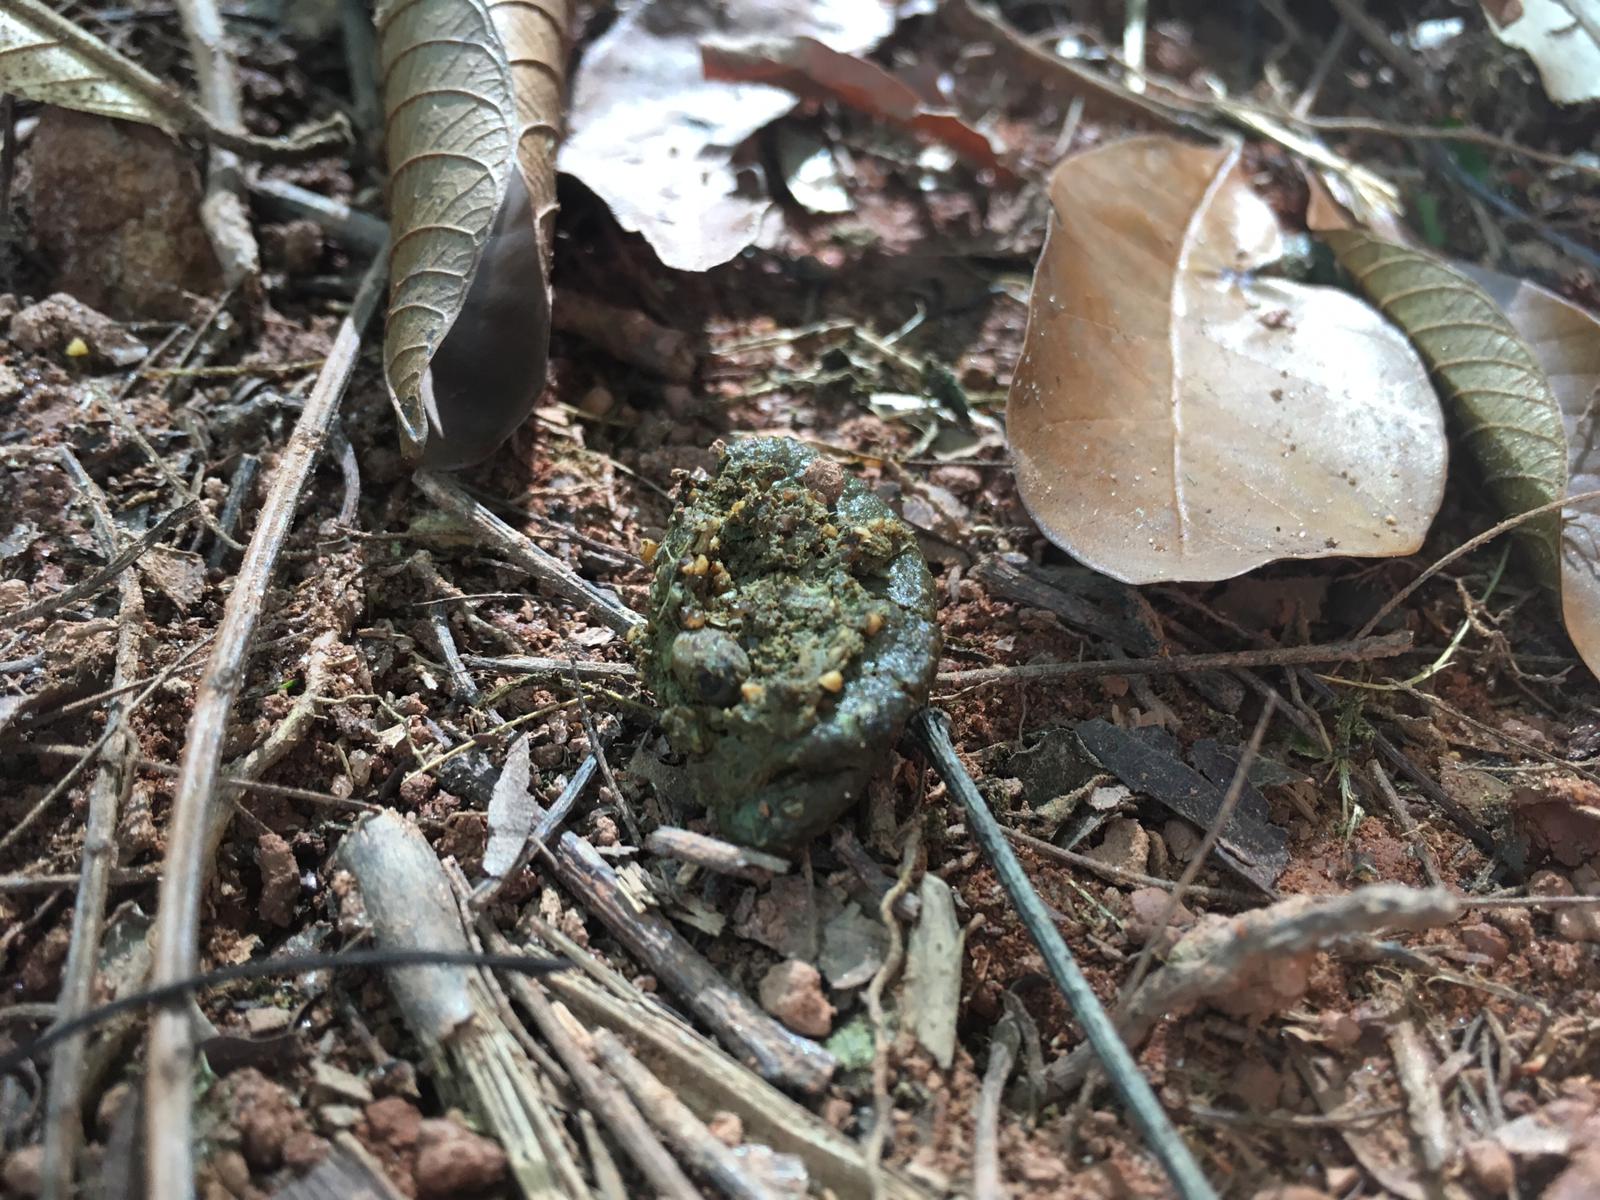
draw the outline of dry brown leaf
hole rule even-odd
[[[386,143],[390,163],[391,293],[385,348],[386,374],[408,451],[429,467],[456,468],[486,458],[528,416],[544,384],[550,324],[549,258],[554,211],[554,155],[558,137],[569,0],[392,0],[377,12],[386,115]]]
[[[879,0],[808,0],[788,4],[765,0],[646,0],[627,11],[587,51],[575,75],[567,140],[561,149],[561,169],[581,180],[606,203],[623,228],[643,234],[665,266],[699,272],[728,261],[757,240],[772,204],[753,167],[742,173],[732,163],[732,152],[757,130],[793,109],[796,99],[784,90],[759,84],[708,81],[702,73],[701,42],[708,40],[731,46],[753,39],[811,37],[844,54],[871,50],[894,26],[893,8]]]
[[[1545,288],[1492,271],[1457,264],[1500,307],[1541,368],[1559,408],[1567,445],[1568,496],[1600,489],[1600,350],[1600,319]],[[1564,620],[1571,639],[1591,671],[1600,676],[1600,513],[1591,502],[1566,512],[1560,528],[1560,586]]]
[[[197,125],[183,100],[173,88],[37,0],[15,0],[0,7],[0,89],[24,98],[105,116],[151,124],[170,133],[194,130]]]
[[[901,127],[911,133],[946,146],[975,167],[993,172],[997,181],[1013,181],[1016,177],[1000,160],[988,137],[963,121],[953,112],[926,106],[914,89],[872,61],[836,51],[812,38],[801,37],[741,46],[702,45],[704,76],[709,80],[770,84],[808,100],[832,100]]]
[[[1053,219],[1036,274],[1025,344],[1008,399],[1008,427],[1020,494],[1043,531],[1064,549],[1107,575],[1130,582],[1225,579],[1279,558],[1404,555],[1417,549],[1440,502],[1447,463],[1442,416],[1424,367],[1404,338],[1377,313],[1346,293],[1248,274],[1280,258],[1284,240],[1269,206],[1251,191],[1239,164],[1239,148],[1196,146],[1165,137],[1138,137],[1069,159],[1051,177]]]

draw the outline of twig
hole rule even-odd
[[[525,975],[508,974],[504,980],[517,1002],[522,1005],[563,1064],[588,1109],[604,1120],[608,1130],[657,1194],[672,1200],[694,1200],[699,1194],[651,1130],[637,1107],[617,1085],[595,1067],[542,989]],[[515,950],[488,918],[480,917],[476,924],[490,951],[508,955]]]
[[[913,821],[906,835],[899,871],[894,886],[881,898],[878,913],[888,932],[888,945],[883,962],[868,986],[866,1001],[873,1034],[874,1052],[872,1067],[873,1119],[864,1150],[866,1165],[873,1178],[873,1198],[880,1200],[883,1192],[881,1177],[882,1158],[892,1114],[892,1105],[888,1083],[888,1061],[890,1041],[882,993],[900,970],[905,958],[905,943],[895,911],[895,902],[909,892],[921,842],[921,821]]]
[[[1558,499],[1528,510],[1502,521],[1465,542],[1436,561],[1381,607],[1365,624],[1357,635],[1358,639],[1366,637],[1428,580],[1449,565],[1505,533],[1538,516],[1600,498],[1600,488]]]
[[[586,682],[612,682],[635,679],[638,675],[638,669],[630,663],[589,662],[539,657],[507,656],[494,657],[468,654],[461,657],[467,667],[524,675],[556,682],[575,676]]]
[[[599,1062],[618,1080],[661,1133],[672,1143],[696,1171],[712,1181],[724,1194],[737,1200],[776,1200],[774,1193],[756,1181],[727,1146],[720,1142],[684,1104],[629,1052],[619,1039],[609,1031],[601,1030],[592,1034],[592,1043]]]
[[[623,795],[611,772],[605,750],[605,741],[601,738],[588,706],[582,682],[577,673],[577,665],[575,659],[569,661],[572,682],[582,724],[601,777],[602,787],[610,796],[610,803],[616,805],[634,845],[642,839],[637,819],[629,805],[623,799]]]
[[[376,255],[387,242],[387,222],[338,201],[285,181],[258,176],[249,182],[250,191],[267,203],[263,206],[276,214],[308,218],[347,247],[364,255]]]
[[[1063,678],[1080,675],[1170,675],[1212,670],[1268,667],[1329,662],[1361,662],[1399,656],[1412,648],[1411,634],[1405,632],[1377,637],[1364,636],[1348,642],[1306,646],[1292,646],[1221,653],[1176,655],[1164,658],[1135,658],[1092,660],[1064,663],[1029,664],[939,673],[936,680],[942,684],[967,685]]]
[[[1359,34],[1391,67],[1425,96],[1430,94],[1427,72],[1420,66],[1418,60],[1396,45],[1389,36],[1387,30],[1365,11],[1364,0],[1331,0],[1331,4],[1353,31]]]
[[[1463,910],[1459,898],[1442,889],[1417,889],[1395,884],[1375,884],[1340,895],[1295,897],[1201,927],[1187,936],[1191,951],[1152,974],[1128,1005],[1127,1032],[1130,1043],[1140,1044],[1158,1020],[1234,988],[1241,974],[1258,961],[1269,961],[1316,948],[1335,938],[1385,929],[1426,930],[1454,921]],[[1083,1046],[1048,1066],[1046,1074],[1052,1089],[1069,1089],[1079,1084],[1096,1062]]]
[[[1381,765],[1375,761],[1371,763],[1371,771],[1379,790],[1401,830],[1412,844],[1414,851],[1431,886],[1444,887],[1444,882],[1430,847],[1424,839],[1420,828],[1407,810],[1402,800]]]
[[[117,864],[116,829],[121,798],[131,781],[127,761],[132,747],[119,714],[122,706],[113,700],[107,719],[113,731],[90,790],[84,833],[81,870],[73,912],[69,944],[56,1003],[60,1019],[72,1019],[92,1005],[107,896]],[[67,1200],[73,1193],[74,1165],[82,1140],[84,1038],[63,1040],[52,1055],[47,1093],[43,1149],[42,1179],[44,1200]],[[122,686],[138,676],[145,607],[138,577],[130,571],[119,578],[120,601],[113,685]],[[62,448],[62,461],[91,501],[105,554],[115,560],[119,552],[116,526],[104,493],[67,447]]]
[[[1425,1041],[1411,1018],[1407,1017],[1388,1027],[1388,1041],[1395,1061],[1397,1077],[1406,1096],[1408,1113],[1426,1176],[1436,1180],[1446,1163],[1454,1160],[1448,1122],[1434,1076],[1435,1067]]]
[[[561,598],[593,616],[618,633],[627,634],[631,629],[644,623],[644,618],[580,577],[565,564],[502,521],[484,506],[471,498],[451,478],[432,472],[420,472],[415,478],[418,487],[437,504],[481,535],[507,555],[513,563]]]
[[[48,615],[81,599],[94,595],[144,555],[170,531],[193,513],[198,503],[190,500],[169,511],[139,538],[117,551],[106,565],[79,583],[36,602],[16,612],[4,615],[5,622],[13,627]]]
[[[97,758],[131,714],[162,686],[190,656],[211,640],[211,634],[185,650],[181,656],[150,681],[128,705],[117,708],[108,718],[105,729],[61,779],[0,837],[0,853],[14,844]]]
[[[732,844],[710,836],[675,827],[659,826],[645,839],[644,848],[654,854],[693,864],[715,873],[759,883],[769,882],[773,876],[787,873],[791,866],[788,860],[757,850]]]
[[[253,491],[260,468],[260,458],[254,454],[243,454],[236,464],[222,508],[217,519],[218,527],[226,539],[231,539],[247,500]],[[218,539],[213,544],[207,556],[207,565],[219,569],[229,548],[226,540]]]
[[[835,1058],[818,1044],[788,1030],[731,985],[670,924],[654,912],[638,912],[629,902],[613,869],[584,841],[570,832],[562,835],[551,851],[555,870],[563,886],[704,1023],[729,1049],[772,1083],[815,1094],[825,1087],[836,1067]]]
[[[242,165],[236,152],[213,146],[208,161],[206,195],[200,214],[228,287],[234,288],[253,280],[259,275],[259,251],[249,220]],[[189,44],[202,106],[216,127],[241,134],[245,132],[240,89],[236,68],[227,46],[222,21],[214,0],[176,0],[176,7]]]
[[[581,1177],[547,1103],[542,1077],[499,1013],[489,978],[477,971],[437,966],[388,971],[388,983],[406,1023],[423,1048],[428,1064],[442,1087],[464,1093],[473,1109],[501,1142],[510,1158],[512,1174],[527,1200],[552,1200],[585,1193]],[[337,856],[356,879],[378,946],[420,950],[439,948],[460,952],[468,950],[468,938],[446,870],[420,830],[392,809],[361,819],[342,842]]]
[[[1228,825],[1255,761],[1276,707],[1275,700],[1269,699],[1263,709],[1250,738],[1236,766],[1228,788],[1200,843],[1168,897],[1121,991],[1116,1013],[1119,1022],[1125,1018],[1132,999],[1153,963],[1157,947],[1183,899],[1185,893],[1219,841],[1222,831]]]
[[[1391,123],[1365,117],[1323,117],[1297,116],[1295,121],[1312,129],[1371,134],[1399,139],[1451,141],[1474,144],[1554,167],[1568,169],[1580,174],[1600,176],[1600,166],[1582,160],[1540,150],[1502,138],[1474,127],[1453,128]]]
[[[84,877],[81,873],[63,874],[14,874],[0,875],[0,894],[23,894],[62,891],[80,888]],[[108,878],[110,887],[140,886],[155,882],[160,878],[160,865],[153,864],[129,868],[111,867]]]
[[[973,1186],[974,1200],[1006,1200],[1000,1167],[998,1143],[998,1122],[1004,1090],[1016,1060],[1021,1035],[1009,1002],[1006,1013],[997,1024],[995,1032],[990,1041],[989,1055],[974,1115]]]
[[[1159,888],[1168,891],[1174,890],[1178,885],[1173,881],[1132,871],[1100,861],[1010,828],[1005,828],[1005,835],[1013,843],[1027,848],[1042,856],[1095,873],[1113,883]],[[1261,898],[1254,894],[1200,885],[1191,885],[1187,890],[1189,894],[1210,901],[1254,906]]]
[[[542,941],[582,969],[550,975],[549,988],[589,1026],[603,1026],[626,1038],[642,1061],[703,1119],[720,1110],[740,1116],[748,1138],[802,1158],[816,1183],[848,1198],[863,1195],[872,1186],[857,1144],[738,1062],[693,1027],[683,1022],[563,935],[534,917],[526,919]],[[884,1173],[892,1200],[932,1200],[931,1195],[891,1169]]]
[[[912,729],[953,797],[962,805],[970,831],[1018,912],[1019,917],[1073,1013],[1083,1027],[1092,1056],[1097,1058],[1149,1148],[1157,1157],[1182,1200],[1214,1200],[1216,1193],[1169,1119],[1068,948],[995,819],[954,751],[943,714],[928,708],[913,718]]]
[[[351,798],[294,786],[268,783],[226,774],[223,779],[227,787],[250,793],[274,796],[316,805],[336,808],[358,813],[376,811],[378,806]],[[29,743],[28,750],[31,754],[76,759],[92,756],[95,748],[56,743]],[[134,754],[125,760],[131,766],[169,776],[179,774],[179,767],[147,756]]]
[[[214,650],[196,691],[173,801],[154,938],[152,977],[157,986],[191,974],[197,959],[201,893],[208,866],[203,856],[220,778],[220,761],[231,710],[243,681],[249,648],[259,621],[273,569],[290,532],[298,499],[330,428],[360,351],[361,331],[379,304],[385,270],[381,257],[370,268],[274,472],[273,480],[225,607]],[[176,1200],[194,1196],[191,1129],[193,1044],[190,1022],[182,1009],[163,1009],[151,1020],[146,1091],[146,1193]]]

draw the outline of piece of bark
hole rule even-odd
[[[1203,830],[1210,826],[1224,800],[1226,791],[1176,757],[1176,742],[1154,730],[1129,731],[1098,718],[1076,726],[1078,738],[1096,759],[1130,789],[1151,797]],[[1268,821],[1265,802],[1253,788],[1250,800],[1243,796],[1217,841],[1217,858],[1245,880],[1272,896],[1276,879],[1288,865],[1287,832]]]
[[[827,1085],[837,1064],[832,1055],[819,1045],[788,1030],[727,982],[665,919],[653,912],[639,912],[630,902],[615,872],[587,842],[568,832],[558,840],[553,854],[559,881],[630,950],[669,989],[674,992],[693,1013],[713,1029],[724,1045],[767,1080],[814,1095]]]
[[[544,1083],[529,1056],[503,1022],[488,984],[476,969],[450,966],[392,968],[386,973],[401,1013],[426,1054],[432,1074],[445,1091],[458,1094],[499,1140],[510,1158],[511,1171],[528,1200],[556,1200],[565,1195],[583,1195],[583,1178],[544,1099]],[[393,811],[385,811],[360,819],[341,844],[338,859],[356,878],[378,947],[471,951],[447,875],[421,831]]]

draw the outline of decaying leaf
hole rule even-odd
[[[1466,275],[1424,251],[1386,241],[1363,231],[1343,229],[1320,234],[1363,292],[1408,335],[1432,369],[1450,406],[1459,437],[1494,499],[1509,516],[1548,503],[1566,494],[1566,443],[1559,406],[1533,354],[1493,300]],[[1558,586],[1560,519],[1553,513],[1528,521],[1522,540],[1537,578],[1549,586]]]
[[[0,7],[0,91],[58,106],[153,125],[171,134],[190,127],[181,99],[169,85],[46,6],[41,0],[13,0]]]
[[[1020,493],[1046,536],[1090,566],[1125,582],[1223,579],[1276,559],[1407,554],[1417,549],[1442,497],[1447,452],[1439,405],[1416,353],[1378,314],[1345,293],[1250,274],[1280,258],[1284,240],[1269,206],[1249,189],[1236,147],[1203,147],[1164,137],[1138,137],[1075,157],[1058,166],[1049,186],[1054,214],[1034,280],[1027,334],[1008,400],[1008,429]]]
[[[793,95],[763,84],[709,81],[702,74],[702,41],[733,47],[755,39],[810,37],[843,54],[871,50],[893,27],[893,8],[879,0],[812,0],[782,5],[765,0],[646,0],[628,11],[588,49],[575,75],[567,141],[561,149],[560,168],[580,179],[607,204],[623,228],[641,233],[668,267],[702,271],[729,260],[756,240],[772,204],[763,187],[742,182],[731,153],[754,132],[794,108]]]
[[[297,132],[286,139],[260,138],[218,125],[189,97],[38,0],[8,0],[0,6],[0,92],[60,107],[151,125],[171,134],[185,133],[202,136],[238,152],[282,154],[319,153],[345,141],[348,127],[342,116]]]
[[[385,371],[407,449],[426,466],[453,469],[485,458],[526,418],[544,385],[550,324],[549,256],[555,207],[554,169],[570,0],[388,0],[377,13],[390,172],[391,290],[385,349]]]
[[[989,139],[952,112],[925,106],[915,90],[875,63],[855,55],[841,53],[810,37],[735,46],[708,44],[702,47],[704,75],[709,80],[771,84],[806,99],[833,100],[898,126],[925,139],[942,144],[974,166],[995,172],[997,177],[1013,178],[1011,171],[1001,163]]]
[[[1534,61],[1548,97],[1559,104],[1572,104],[1600,99],[1600,0],[1480,0],[1492,30],[1502,43],[1526,51]]]
[[[1463,268],[1504,313],[1542,369],[1559,409],[1566,440],[1568,496],[1600,489],[1600,322],[1593,314],[1538,285],[1480,268]],[[1600,676],[1600,509],[1588,502],[1565,512],[1561,525],[1561,599],[1564,619],[1570,638],[1592,672]]]

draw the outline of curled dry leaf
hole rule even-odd
[[[408,452],[431,468],[454,468],[486,458],[526,418],[544,385],[550,325],[549,259],[555,206],[554,159],[558,136],[569,0],[389,0],[377,14],[390,172],[389,201],[392,236],[390,303],[384,355],[387,380]]]
[[[727,261],[757,240],[772,204],[763,187],[743,180],[732,160],[733,151],[761,127],[791,111],[796,99],[785,91],[761,84],[717,82],[703,76],[701,42],[735,46],[753,40],[810,37],[843,54],[869,50],[893,29],[893,8],[880,0],[809,0],[784,4],[766,0],[645,0],[624,13],[587,51],[574,79],[569,136],[561,151],[561,167],[599,195],[625,229],[642,233],[665,266],[699,272]]]
[[[37,0],[11,0],[0,8],[0,90],[32,100],[110,117],[146,123],[170,133],[193,130],[195,124],[182,98],[167,84]]]
[[[1249,189],[1235,148],[1195,146],[1166,137],[1139,137],[1071,158],[1058,167],[1049,186],[1054,215],[1034,280],[1025,346],[1008,398],[1008,428],[1020,494],[1046,536],[1086,563],[1125,582],[1228,578],[1275,559],[1406,554],[1418,548],[1441,499],[1447,457],[1441,413],[1423,366],[1403,337],[1367,306],[1345,293],[1249,274],[1282,256],[1283,238],[1269,206]]]
[[[1559,405],[1534,355],[1494,301],[1471,278],[1423,250],[1403,246],[1355,229],[1331,229],[1320,234],[1363,292],[1406,333],[1433,370],[1449,406],[1459,437],[1494,499],[1509,516],[1549,503],[1564,495],[1567,481],[1566,442]],[[1524,524],[1522,543],[1537,577],[1549,587],[1559,585],[1559,518],[1552,512]]]
[[[1568,496],[1600,489],[1600,318],[1541,286],[1480,268],[1461,267],[1501,309],[1542,369],[1559,409],[1566,442]],[[1562,610],[1569,635],[1590,670],[1600,677],[1600,510],[1590,501],[1566,512],[1560,527],[1560,569]]]
[[[951,111],[927,107],[914,89],[872,61],[836,51],[812,38],[803,37],[738,46],[706,44],[701,48],[705,79],[770,84],[808,100],[832,100],[902,128],[915,135],[944,145],[977,168],[993,171],[998,179],[1013,180],[1015,175],[1001,162],[988,138]]]

